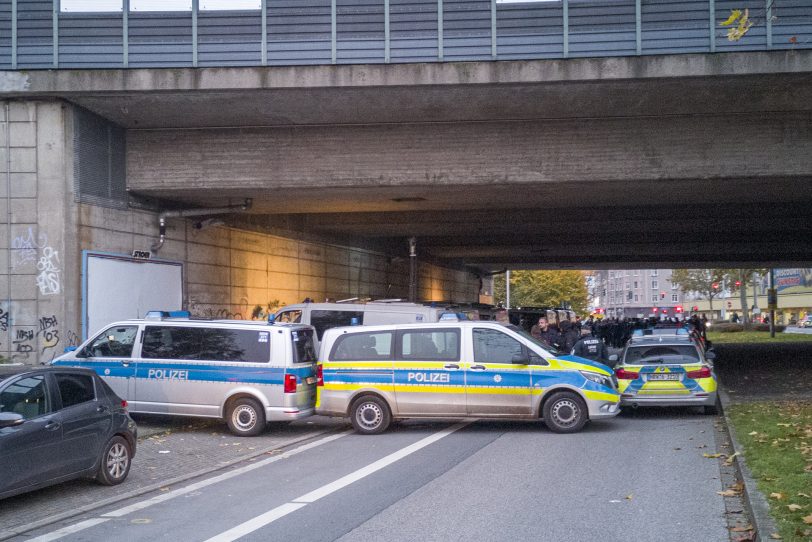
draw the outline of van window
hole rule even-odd
[[[460,361],[460,331],[455,329],[426,331],[418,330],[402,332],[400,346],[401,350],[398,359],[407,360],[444,361]]]
[[[266,330],[250,330],[219,328],[160,326],[146,326],[142,348],[142,358],[152,359],[201,360],[236,362],[268,363],[270,358],[270,332]]]
[[[313,331],[309,329],[293,330],[291,334],[293,346],[293,363],[311,363],[317,361],[317,355],[315,349],[313,335]]]
[[[356,317],[358,325],[363,322],[363,311],[323,310],[312,310],[310,316],[310,323],[316,330],[317,336],[320,341],[325,330],[335,327],[346,326],[352,325],[352,319]]]
[[[523,356],[523,347],[521,343],[515,339],[500,331],[488,329],[473,329],[473,335],[474,357],[476,363],[512,363],[513,356]]]
[[[116,326],[106,330],[100,334],[83,350],[82,355],[88,357],[109,357],[130,358],[137,333],[137,326]]]
[[[342,335],[337,339],[330,355],[330,359],[334,361],[359,361],[392,360],[392,354],[391,350],[392,344],[392,332],[369,332],[367,333],[355,333]]]
[[[281,323],[301,323],[302,311],[300,310],[287,310],[279,313],[275,320]]]

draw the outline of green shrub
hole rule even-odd
[[[767,324],[760,323],[758,324],[753,324],[751,329],[755,331],[770,331],[770,326]],[[783,332],[787,326],[784,325],[775,325],[775,332]]]
[[[740,332],[744,331],[744,327],[742,324],[732,323],[714,323],[710,329],[715,332],[726,333]]]

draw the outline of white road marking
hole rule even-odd
[[[232,478],[262,467],[277,461],[282,460],[338,439],[353,432],[349,430],[337,434],[331,435],[258,462],[235,469],[216,476],[157,496],[101,515],[100,517],[80,522],[46,534],[28,540],[28,542],[49,542],[108,521],[149,507],[171,499]]]
[[[110,520],[103,518],[93,518],[52,532],[29,540],[28,542],[49,542],[94,526]]]
[[[404,458],[470,424],[476,420],[468,420],[454,425],[427,437],[341,478],[280,506],[209,539],[205,542],[231,542],[255,531],[277,520],[343,488],[372,474],[399,460]]]

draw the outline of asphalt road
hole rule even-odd
[[[606,422],[592,423],[580,433],[569,435],[552,434],[541,423],[479,421],[471,423],[405,421],[382,435],[364,437],[342,429],[287,448],[285,454],[268,456],[176,486],[166,488],[84,514],[14,538],[20,541],[174,540],[223,542],[228,540],[367,541],[457,540],[644,541],[728,541],[724,502],[717,492],[721,490],[719,460],[702,457],[716,449],[714,418],[686,410],[636,411]]]

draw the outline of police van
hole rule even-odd
[[[574,356],[554,353],[519,327],[490,322],[459,321],[428,324],[391,325],[333,328],[324,332],[317,371],[318,387],[316,413],[331,416],[348,416],[358,433],[373,434],[383,432],[394,418],[456,418],[461,417],[543,419],[551,430],[562,433],[577,432],[590,420],[610,418],[618,414],[620,397],[610,367]]]
[[[444,307],[429,306],[416,303],[404,302],[397,300],[379,300],[366,303],[343,303],[339,302],[325,303],[314,303],[310,302],[286,306],[275,313],[275,321],[280,322],[300,323],[312,325],[316,329],[317,341],[321,340],[325,330],[340,326],[438,322],[447,311]]]
[[[77,348],[54,360],[51,364],[92,368],[128,403],[130,412],[215,418],[224,419],[233,433],[239,436],[253,436],[263,432],[267,422],[293,420],[309,416],[313,413],[315,398],[315,365],[314,328],[304,325],[269,324],[265,322],[190,319],[187,313],[152,312],[143,319],[113,323]]]

